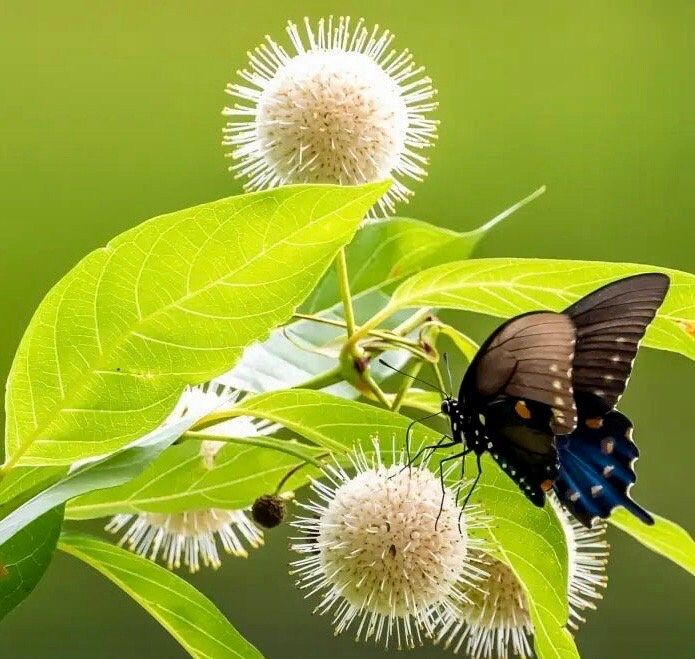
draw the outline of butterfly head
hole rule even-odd
[[[447,396],[442,400],[440,408],[442,414],[447,415],[445,416],[450,417],[453,411],[455,404],[455,400],[451,397]]]

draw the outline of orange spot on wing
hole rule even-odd
[[[546,480],[541,483],[541,489],[545,492],[547,492],[551,490],[554,482],[551,480]]]
[[[531,412],[528,408],[524,400],[519,400],[515,405],[515,411],[519,417],[527,420],[531,418]]]
[[[602,427],[604,422],[602,417],[595,418],[590,418],[586,419],[585,423],[587,427],[594,430],[598,430]]]

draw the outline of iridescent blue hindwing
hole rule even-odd
[[[623,506],[647,524],[655,523],[650,514],[630,498],[629,491],[636,480],[633,464],[639,455],[638,448],[631,438],[633,426],[627,417],[615,409],[597,417],[581,415],[581,406],[578,426],[572,434],[556,438],[556,443],[561,469],[554,485],[554,490],[566,508],[586,526],[590,526],[593,518],[607,518],[615,507]]]

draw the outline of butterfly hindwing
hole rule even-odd
[[[551,486],[558,473],[558,458],[552,434],[547,430],[552,419],[551,408],[546,405],[505,396],[500,396],[487,405],[484,417],[486,421],[486,435],[489,441],[486,447],[503,470],[514,481],[529,500],[537,506],[543,506],[545,499],[545,493]]]
[[[589,294],[564,311],[575,324],[577,337],[573,368],[572,382],[575,392],[592,393],[605,401],[610,408],[614,407],[625,390],[639,345],[649,325],[663,301],[669,286],[669,277],[660,273],[650,273],[631,276],[607,285]]]
[[[647,524],[653,523],[652,517],[629,497],[629,489],[636,480],[633,464],[638,455],[637,446],[631,441],[632,425],[628,418],[614,409],[625,390],[641,340],[664,299],[669,287],[668,276],[658,273],[648,273],[625,278],[596,290],[569,307],[565,312],[575,325],[577,338],[573,368],[572,381],[578,414],[578,423],[575,432],[556,440],[561,469],[554,488],[563,503],[582,523],[589,526],[593,518],[607,518],[615,506],[623,506]]]
[[[554,488],[561,501],[584,525],[590,526],[593,518],[607,518],[615,506],[623,506],[647,524],[654,524],[650,514],[630,498],[629,491],[636,479],[633,465],[640,453],[632,438],[632,424],[626,416],[614,409],[607,409],[603,401],[591,394],[578,394],[577,401],[579,416],[577,428],[572,434],[557,439],[557,447],[561,468]]]

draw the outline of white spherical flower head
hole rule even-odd
[[[330,484],[315,482],[313,488],[321,501],[304,505],[311,515],[293,523],[306,537],[292,548],[308,556],[294,564],[301,575],[300,586],[323,594],[317,610],[323,613],[332,612],[337,633],[346,631],[357,618],[356,638],[385,638],[386,645],[394,635],[399,646],[411,646],[425,635],[431,635],[438,617],[462,601],[461,588],[479,578],[479,567],[471,565],[468,556],[476,542],[466,533],[475,509],[467,510],[459,530],[459,510],[450,491],[442,492],[440,481],[425,467],[406,469],[402,459],[389,466],[383,464],[377,451],[372,459],[361,454],[353,461],[357,472],[353,477],[339,467],[326,469]]]
[[[525,593],[514,573],[508,566],[481,551],[478,557],[482,562],[487,577],[475,587],[465,591],[466,600],[452,616],[450,612],[443,616],[437,637],[458,652],[463,648],[467,654],[477,659],[488,659],[495,657],[506,659],[511,656],[532,657],[533,626]],[[548,497],[565,531],[568,553],[568,576],[569,626],[576,630],[584,618],[580,615],[583,610],[596,608],[595,602],[602,597],[601,590],[608,584],[605,572],[609,546],[605,539],[606,525],[603,521],[591,529],[587,529],[567,512],[552,494]]]
[[[508,566],[480,551],[476,557],[482,564],[487,575],[485,579],[475,587],[466,590],[467,600],[454,615],[449,615],[440,629],[437,640],[443,641],[457,653],[463,648],[467,654],[478,659],[496,657],[506,659],[511,654],[521,657],[532,657],[530,640],[533,632],[528,606],[521,584]]]
[[[194,574],[203,566],[217,569],[221,564],[220,546],[225,553],[239,557],[248,556],[246,546],[257,548],[263,545],[263,533],[250,519],[246,510],[231,510],[211,508],[174,513],[157,513],[145,512],[136,515],[127,513],[115,515],[105,528],[114,534],[124,531],[119,543],[133,551],[152,560],[159,558],[171,569],[177,569],[184,565]],[[239,390],[211,383],[187,389],[167,422],[178,421],[189,414],[206,413],[225,406],[232,406],[243,395]],[[278,426],[245,417],[238,417],[207,429],[205,433],[241,437],[269,434]],[[210,470],[214,468],[217,454],[227,444],[219,441],[207,440],[200,443],[199,453],[201,468]]]
[[[221,564],[218,542],[227,554],[245,558],[248,554],[243,541],[255,549],[263,545],[263,534],[248,517],[246,511],[238,510],[206,509],[202,510],[168,514],[144,513],[136,516],[124,514],[114,516],[105,529],[115,533],[128,526],[119,543],[126,546],[133,551],[152,560],[161,557],[169,569],[177,569],[184,565],[193,573],[198,572],[202,566],[217,569]]]
[[[247,84],[229,84],[227,92],[242,102],[224,109],[224,114],[234,118],[224,129],[224,144],[232,147],[231,156],[236,162],[230,169],[247,180],[245,188],[252,190],[293,183],[325,183],[356,184],[392,178],[392,187],[379,204],[381,214],[392,214],[397,200],[406,201],[411,192],[402,179],[422,180],[427,160],[420,152],[431,146],[436,136],[436,122],[428,117],[437,105],[431,100],[436,93],[421,67],[416,67],[409,51],[398,52],[390,48],[394,36],[388,31],[368,30],[361,19],[352,28],[349,18],[320,20],[316,29],[305,19],[306,37],[302,38],[298,27],[290,22],[287,29],[294,51],[290,53],[270,38],[249,55],[250,68],[238,72]]]

